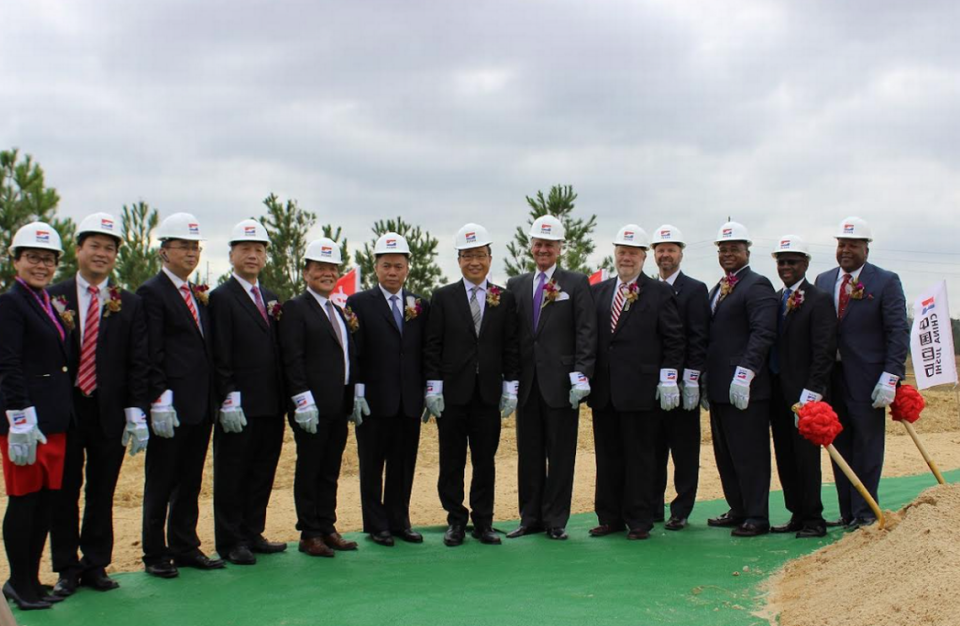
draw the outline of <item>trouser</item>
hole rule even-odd
[[[347,437],[347,417],[336,418],[320,417],[316,434],[307,433],[298,426],[293,426],[297,451],[294,488],[294,494],[297,517],[297,528],[301,533],[301,540],[321,537],[335,532],[338,483],[343,455]]]
[[[361,500],[364,532],[377,533],[386,531],[399,532],[410,528],[409,505],[414,477],[419,443],[421,422],[419,417],[408,417],[402,414],[391,416],[369,416],[356,430],[360,471]]]
[[[280,415],[269,416],[247,417],[248,423],[240,433],[226,433],[220,425],[215,426],[213,439],[214,453],[214,513],[216,549],[222,556],[238,545],[248,545],[262,535],[265,527],[267,509],[282,448],[284,432],[284,418]]]
[[[833,405],[843,429],[834,441],[834,446],[847,462],[873,498],[879,503],[878,488],[882,472],[885,443],[885,408],[874,409],[871,405],[869,397],[863,401],[851,398],[844,381],[842,364],[838,361],[833,369],[832,390]],[[874,519],[875,515],[866,502],[835,463],[833,468],[841,516],[848,519],[859,518]]]
[[[97,392],[91,397],[85,397],[75,389],[74,404],[76,418],[67,433],[62,490],[55,492],[50,532],[52,567],[63,576],[104,569],[111,563],[114,539],[113,524],[113,499],[125,452],[120,436],[108,437],[102,431]],[[79,506],[80,490],[84,487],[84,507],[81,526]],[[115,418],[124,421],[122,413]],[[83,555],[78,560],[78,549]]]
[[[499,444],[501,429],[501,420],[498,406],[484,405],[476,385],[471,403],[464,405],[453,405],[445,407],[442,417],[438,419],[440,468],[438,482],[438,492],[443,507],[447,512],[448,524],[466,525],[469,513],[476,528],[491,528],[493,521],[495,486],[495,457]],[[471,453],[472,475],[470,491],[470,512],[463,506],[466,453],[468,445]]]
[[[198,499],[202,484],[203,470],[211,433],[211,422],[199,424],[183,424],[176,428],[172,439],[151,436],[146,455],[142,534],[143,560],[146,565],[156,564],[172,557],[190,556],[199,550],[200,542],[196,529],[199,514]]]
[[[698,486],[699,474],[701,431],[699,406],[691,411],[677,408],[669,412],[663,422],[662,436],[657,443],[657,458],[656,513],[663,514],[664,498],[668,476],[667,467],[672,454],[674,469],[674,486],[677,494],[670,506],[670,516],[679,519],[687,519],[691,514],[695,503]]]
[[[770,462],[769,401],[751,401],[746,410],[740,410],[730,404],[711,402],[710,411],[714,450],[722,487],[732,517],[762,526],[769,525],[769,490],[771,471]]]
[[[774,395],[770,405],[771,409],[770,420],[778,474],[783,491],[785,506],[791,513],[791,520],[809,527],[819,527],[823,525],[821,490],[821,456],[820,447],[811,443],[801,435],[795,425],[795,415],[792,410],[793,401],[784,397],[777,378],[773,378]]]

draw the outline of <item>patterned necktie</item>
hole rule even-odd
[[[260,291],[257,286],[251,286],[251,292],[254,297],[256,305],[262,316],[264,320],[269,323],[268,315],[262,299]]]
[[[788,309],[787,304],[792,293],[792,289],[789,288],[785,288],[782,295],[780,306],[780,319],[782,320],[786,317]]]
[[[543,296],[545,281],[545,273],[541,272],[539,275],[538,282],[534,295],[533,302],[533,328],[535,332],[537,329],[543,302]]]
[[[327,300],[326,304],[327,314],[330,322],[332,326],[338,342],[342,349],[343,346],[343,339],[340,328],[340,324],[339,324],[336,310],[331,300]]]
[[[618,289],[615,297],[611,314],[611,333],[615,332],[622,309],[624,305],[627,288],[627,284],[621,283]]]
[[[96,364],[96,354],[100,316],[99,289],[92,285],[87,288],[90,295],[90,303],[87,310],[84,329],[79,369],[76,385],[85,396],[90,396],[97,387]]]
[[[838,315],[838,319],[842,319],[848,306],[850,299],[850,294],[848,290],[852,276],[845,273],[841,282],[838,300],[838,307],[837,311]]]
[[[180,288],[181,294],[189,311],[191,314],[198,328],[200,328],[200,323],[198,313],[193,301],[188,284],[184,283]]]
[[[389,298],[391,302],[391,308],[394,320],[398,330],[402,336],[403,330],[403,316],[399,308],[397,303],[399,299],[397,295],[393,295]]]
[[[480,306],[477,297],[477,293],[480,287],[475,286],[471,287],[470,308],[477,336],[479,336],[481,327],[482,317]]]

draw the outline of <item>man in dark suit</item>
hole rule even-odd
[[[828,393],[830,376],[836,352],[836,317],[828,294],[808,282],[805,277],[810,257],[806,243],[797,235],[785,235],[779,239],[773,253],[784,288],[779,291],[778,336],[770,352],[769,367],[773,375],[770,419],[779,475],[786,507],[791,513],[790,522],[770,529],[776,533],[795,532],[798,538],[823,537],[826,533],[821,496],[821,447],[808,441],[796,429],[796,416],[791,409],[793,405],[822,400]]]
[[[147,573],[162,578],[173,578],[179,574],[177,566],[187,566],[205,570],[223,568],[223,560],[208,558],[201,550],[196,528],[199,514],[198,502],[215,405],[213,386],[214,368],[211,329],[207,303],[207,286],[189,282],[189,277],[199,264],[202,238],[196,217],[186,213],[176,213],[166,218],[159,227],[161,271],[138,289],[146,313],[150,368],[148,397],[153,399],[150,409],[150,423],[153,434],[146,456],[143,517],[143,559]]]
[[[707,359],[707,390],[715,455],[724,494],[730,509],[726,514],[707,520],[710,526],[733,527],[731,535],[745,537],[761,536],[769,531],[768,501],[770,480],[769,427],[770,376],[767,366],[768,352],[776,337],[777,298],[770,281],[749,268],[750,242],[746,227],[736,222],[728,222],[720,228],[716,241],[719,263],[726,274],[709,294],[712,311]]]
[[[239,565],[255,564],[255,553],[276,553],[286,549],[286,544],[269,541],[263,537],[268,505],[283,441],[285,405],[277,330],[279,298],[259,282],[258,277],[265,264],[269,235],[257,220],[247,219],[235,225],[230,242],[230,261],[234,271],[231,278],[211,292],[209,306],[214,346],[216,398],[222,402],[214,432],[214,517],[217,552],[227,561]]]
[[[630,540],[648,539],[656,515],[663,510],[659,495],[654,492],[657,484],[658,442],[665,438],[666,423],[673,420],[673,410],[680,405],[680,391],[677,380],[684,353],[683,329],[672,288],[642,274],[649,237],[639,226],[629,224],[620,229],[614,241],[614,261],[618,275],[591,287],[595,303],[598,343],[592,389],[588,401],[592,409],[597,468],[595,509],[600,524],[589,532],[596,538],[626,529]]]
[[[389,232],[380,237],[374,246],[377,287],[352,295],[346,302],[356,329],[357,377],[353,417],[355,421],[359,460],[364,531],[379,545],[393,546],[395,536],[408,543],[422,543],[422,535],[410,528],[409,505],[414,476],[424,401],[424,381],[422,363],[422,352],[429,310],[428,302],[403,288],[409,272],[409,248],[405,239],[397,233]]]
[[[495,478],[495,455],[499,444],[501,429],[500,419],[509,416],[516,407],[519,369],[519,356],[516,339],[516,307],[513,294],[487,281],[492,258],[491,240],[485,227],[471,223],[462,227],[455,237],[459,265],[464,279],[438,289],[433,295],[424,351],[424,364],[427,380],[427,408],[436,417],[439,433],[440,470],[438,489],[441,502],[448,515],[448,527],[443,540],[448,547],[462,545],[469,514],[473,520],[473,536],[485,544],[500,544],[501,540],[493,529]],[[470,494],[470,511],[463,506],[466,453],[469,444],[473,473]]]
[[[357,549],[356,542],[345,540],[335,529],[337,491],[343,452],[347,436],[347,422],[353,407],[353,380],[355,376],[355,350],[349,324],[342,310],[329,299],[338,281],[341,261],[340,247],[330,238],[321,238],[310,243],[305,253],[303,275],[307,288],[305,292],[285,303],[280,328],[280,339],[287,390],[293,405],[291,424],[297,446],[297,457],[294,493],[297,516],[297,528],[301,533],[299,551],[315,557],[334,557],[336,550],[347,551]]]
[[[838,350],[832,376],[832,393],[833,405],[844,429],[833,443],[875,500],[884,458],[885,409],[894,400],[897,386],[904,376],[909,337],[905,298],[899,276],[867,262],[872,234],[864,219],[850,217],[840,223],[836,236],[838,268],[819,274],[815,285],[832,295],[838,319]],[[834,465],[834,472],[841,516],[839,522],[853,528],[875,522],[875,517],[870,508],[842,472]]]
[[[68,431],[63,485],[56,500],[50,534],[53,569],[60,575],[53,592],[64,597],[72,595],[80,584],[105,592],[120,586],[104,572],[112,560],[113,538],[113,499],[127,444],[132,457],[146,447],[149,436],[146,417],[149,401],[147,394],[148,355],[145,319],[140,297],[109,283],[120,244],[119,222],[109,213],[93,213],[80,223],[77,234],[77,275],[52,287],[49,293],[75,315],[75,331],[69,336],[74,350],[69,371],[74,382],[73,399],[75,418]],[[87,476],[82,528],[80,524],[79,499],[84,482],[84,468]]]
[[[665,421],[664,435],[658,443],[658,478],[656,492],[658,502],[662,505],[667,483],[667,467],[671,453],[674,466],[674,484],[677,495],[670,505],[670,517],[663,526],[668,530],[683,530],[695,504],[698,485],[701,435],[700,420],[700,381],[705,368],[709,332],[710,310],[706,285],[686,275],[680,269],[685,241],[681,232],[674,226],[665,223],[657,229],[652,239],[652,246],[659,273],[659,280],[671,286],[675,294],[686,338],[682,382],[682,406],[670,414],[670,419]],[[663,517],[663,506],[657,512]]]
[[[517,299],[521,366],[517,424],[520,525],[508,534],[508,539],[545,531],[550,539],[567,540],[565,529],[570,513],[579,420],[579,405],[590,393],[589,377],[593,375],[596,353],[597,328],[596,314],[587,276],[557,268],[564,237],[564,226],[555,216],[545,215],[534,220],[530,231],[531,251],[537,270],[511,278],[507,287]]]

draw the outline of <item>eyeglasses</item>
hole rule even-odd
[[[43,256],[32,253],[24,253],[21,258],[25,259],[30,265],[43,265],[47,267],[54,267],[57,265],[58,261],[57,257],[52,255],[43,255]]]
[[[195,251],[200,252],[204,249],[198,244],[186,245],[169,245],[165,247],[168,249],[187,251]]]
[[[777,266],[793,266],[802,262],[798,259],[777,259]]]
[[[478,254],[463,254],[459,255],[460,259],[468,261],[484,261],[490,258],[491,255],[483,253]]]

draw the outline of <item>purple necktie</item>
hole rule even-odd
[[[533,328],[536,332],[538,325],[543,299],[543,294],[545,282],[545,273],[540,272],[538,281],[533,300]]]

